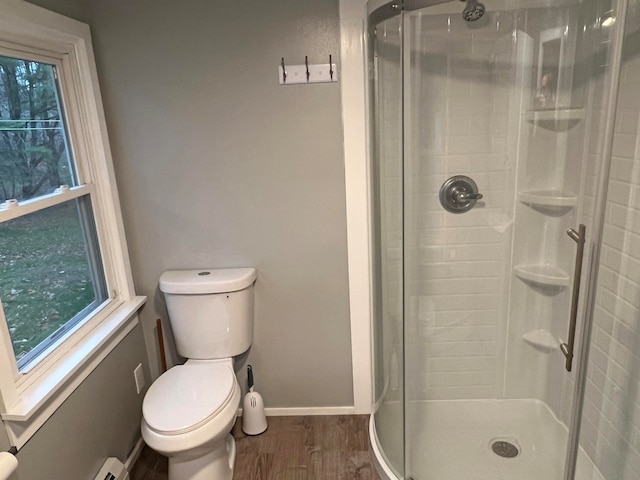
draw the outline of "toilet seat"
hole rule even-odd
[[[228,404],[234,391],[235,375],[229,363],[188,361],[185,365],[175,366],[166,372],[153,383],[146,394],[143,403],[143,417],[149,428],[158,433],[166,435],[177,435],[194,430],[206,423]]]

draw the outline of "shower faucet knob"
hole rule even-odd
[[[439,197],[443,208],[452,213],[465,213],[476,205],[477,201],[483,198],[482,194],[478,192],[478,188],[476,184],[471,178],[461,175],[451,177],[445,181],[440,190]]]
[[[465,201],[474,200],[478,200],[483,198],[483,195],[479,193],[471,194],[473,193],[467,193],[464,191],[457,190],[454,194],[455,198],[458,203],[461,203]]]

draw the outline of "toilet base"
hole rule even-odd
[[[168,480],[232,480],[236,454],[236,446],[234,438],[229,434],[226,439],[212,450],[208,450],[204,454],[197,456],[184,457],[180,456],[169,457],[168,476]]]

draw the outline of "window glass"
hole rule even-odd
[[[88,316],[108,298],[89,194],[73,199],[54,197],[41,198],[62,185],[77,186],[75,170],[55,66],[48,63],[0,55],[0,202],[16,199],[19,205],[26,200],[34,200],[28,209],[19,209],[0,224],[0,298],[9,330],[18,369],[22,370],[76,325]]]
[[[97,248],[87,197],[66,202],[0,224],[0,296],[8,326],[18,367],[23,368],[40,353],[59,338],[105,300],[106,294],[99,258],[93,258]]]
[[[50,64],[5,56],[0,56],[0,203],[10,199],[25,200],[50,193],[62,185],[75,185],[75,177],[64,126],[62,106],[59,97],[54,66]]]

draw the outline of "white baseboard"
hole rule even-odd
[[[144,446],[144,442],[141,436],[136,443],[134,447],[127,458],[124,465],[128,473],[130,472],[132,467],[135,463],[140,455],[141,452]]]
[[[334,407],[307,407],[275,408],[265,408],[266,416],[307,416],[330,415],[353,415],[357,414],[355,406],[336,406]],[[242,407],[238,411],[238,415],[242,417]]]

